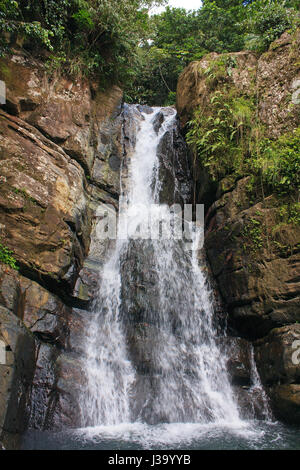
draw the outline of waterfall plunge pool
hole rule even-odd
[[[300,449],[300,436],[299,429],[283,425],[277,422],[270,422],[254,420],[249,422],[244,422],[244,426],[236,426],[232,423],[214,424],[180,423],[164,424],[152,426],[140,423],[121,424],[114,426],[102,426],[57,432],[43,431],[45,432],[31,430],[26,433],[23,440],[22,449],[27,450],[164,450],[294,450]]]

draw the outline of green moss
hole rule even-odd
[[[264,183],[278,194],[285,195],[300,189],[300,158],[299,154],[300,142],[300,126],[292,132],[284,134],[275,140],[263,138],[257,145],[257,151],[252,161],[252,166],[255,171],[261,173]]]
[[[13,188],[13,191],[17,194],[21,195],[27,200],[36,205],[39,205],[39,203],[36,199],[32,197],[27,193],[25,189]]]
[[[277,251],[280,257],[287,258],[292,255],[293,251],[293,247],[289,245],[283,244],[280,242],[276,240],[272,240],[273,247],[275,251]]]
[[[7,265],[16,270],[18,270],[17,262],[13,255],[13,251],[1,243],[0,244],[0,262],[1,262]]]
[[[206,77],[206,83],[209,88],[213,89],[218,83],[226,81],[232,74],[232,69],[237,67],[237,62],[235,57],[227,54],[223,54],[216,59],[212,59],[209,63],[208,67],[203,72]]]
[[[249,251],[255,253],[260,250],[263,246],[262,225],[260,221],[256,219],[251,218],[243,230],[241,234],[245,241],[244,247],[244,251]]]
[[[9,81],[9,80],[11,77],[11,71],[7,65],[4,61],[3,59],[1,60],[0,61],[0,69],[1,79],[3,79],[5,81]]]
[[[293,203],[282,205],[280,209],[279,210],[279,214],[282,222],[286,224],[299,225],[300,225],[300,202],[295,202],[297,203]]]
[[[238,95],[236,90],[226,86],[221,90],[217,90],[211,98],[209,108],[199,108],[194,112],[194,117],[189,123],[189,129],[187,135],[187,141],[195,151],[197,151],[203,166],[208,167],[211,178],[217,181],[224,177],[229,175],[242,176],[246,173],[245,165],[246,161],[246,157],[250,150],[251,132],[255,116],[254,97],[247,97]]]

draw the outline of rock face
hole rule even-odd
[[[186,201],[190,202],[192,189],[190,169],[190,161],[186,144],[183,137],[179,131],[179,126],[175,126],[173,129],[165,133],[159,144],[157,151],[159,162],[159,179],[161,187],[160,198],[160,202],[167,204],[170,206],[175,203],[183,205]],[[157,117],[160,118],[160,112]],[[161,125],[159,119],[158,124]]]
[[[281,205],[275,194],[264,195],[261,190],[251,188],[251,174],[235,178],[230,175],[214,182],[210,179],[208,170],[195,158],[193,177],[197,202],[206,204],[206,249],[211,268],[229,315],[229,326],[246,339],[260,342],[254,343],[259,373],[273,404],[276,415],[288,422],[300,422],[299,411],[294,412],[299,404],[299,375],[300,365],[293,365],[291,347],[288,339],[299,333],[297,324],[300,319],[300,302],[299,253],[300,225],[281,218]],[[228,64],[227,75],[221,78],[237,96],[248,98],[254,95],[257,108],[257,119],[264,128],[264,135],[270,138],[277,138],[284,133],[291,131],[299,126],[299,106],[300,72],[297,58],[300,42],[299,30],[292,36],[286,33],[271,45],[270,50],[258,58],[250,52],[235,53],[225,56]],[[210,54],[200,61],[190,64],[183,72],[179,80],[177,94],[177,107],[182,127],[186,129],[187,122],[191,119],[196,108],[202,106],[209,110],[212,90],[208,71],[212,61],[222,61],[222,55]],[[219,86],[214,86],[214,92]]]
[[[92,276],[92,271],[83,265],[90,247],[90,234],[95,221],[95,211],[101,202],[117,206],[120,189],[119,173],[123,152],[122,90],[114,86],[105,92],[98,91],[95,84],[87,82],[74,82],[64,77],[49,78],[42,65],[16,51],[9,59],[0,61],[0,79],[6,83],[7,100],[0,110],[0,237],[1,249],[11,249],[19,271],[4,264],[0,264],[0,346],[4,340],[7,349],[7,363],[0,366],[0,438],[7,449],[17,445],[18,436],[29,422],[32,427],[43,428],[74,424],[77,412],[73,408],[74,383],[80,384],[80,369],[77,356],[78,344],[76,340],[90,297],[85,293],[84,282]]]
[[[300,40],[298,31],[292,36],[286,32],[271,45],[269,51],[263,54],[259,58],[248,50],[230,54],[230,57],[234,58],[234,64],[229,66],[229,74],[232,84],[237,88],[239,92],[247,94],[254,90],[258,92],[259,119],[266,125],[270,136],[278,136],[288,129],[299,126],[299,108],[293,101],[299,97],[299,65],[297,61]],[[182,126],[185,126],[192,116],[193,112],[197,106],[209,105],[210,93],[208,84],[204,78],[203,73],[209,66],[212,60],[220,58],[220,54],[212,53],[203,58],[200,62],[193,62],[184,70],[179,78],[176,104]]]
[[[293,424],[299,424],[300,418],[300,326],[298,323],[274,329],[264,338],[256,341],[255,346],[255,354],[257,366],[261,377],[263,381],[268,387],[270,395],[272,399],[274,413],[279,420],[287,421]]]
[[[29,410],[31,387],[34,374],[35,362],[35,343],[33,335],[27,330],[19,319],[6,308],[0,306],[0,346],[1,350],[0,371],[1,376],[0,385],[0,432],[1,440],[5,448],[18,448],[20,433],[24,432],[29,416]]]

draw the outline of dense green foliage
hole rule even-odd
[[[300,129],[299,127],[292,132],[284,134],[274,141],[265,138],[260,141],[258,150],[253,163],[254,169],[261,171],[265,182],[269,186],[279,194],[286,194],[300,190],[300,159],[299,155],[300,143]]]
[[[203,165],[209,168],[210,174],[213,180],[218,180],[231,173],[242,174],[244,170],[245,161],[244,157],[249,151],[253,130],[253,124],[254,106],[250,99],[236,96],[225,90],[221,91],[216,91],[211,98],[209,109],[204,107],[198,108],[195,113],[193,118],[189,123],[189,130],[187,134],[187,141],[197,152]]]
[[[1,243],[0,244],[0,262],[5,264],[9,266],[14,269],[18,270],[18,265],[17,267],[16,261],[13,255],[13,252],[6,247],[6,246]]]
[[[117,83],[127,82],[132,74],[137,48],[141,41],[148,37],[148,11],[151,6],[163,3],[165,0],[17,0],[0,0],[0,30],[2,38],[0,46],[2,54],[6,52],[9,46],[17,42],[22,43],[24,48],[36,54],[46,48],[48,49],[48,60],[53,69],[62,68],[67,72],[74,75],[83,74],[90,76],[96,75],[101,78],[102,84],[112,80]]]
[[[273,41],[279,37],[283,32],[292,26],[293,20],[292,16],[294,12],[286,7],[288,2],[283,2],[279,0],[274,0],[271,2],[267,2],[264,0],[257,0],[249,6],[244,23],[247,33],[245,37],[245,47],[260,52],[265,51]],[[289,2],[293,4],[297,2]]]
[[[151,18],[151,43],[146,43],[139,49],[139,64],[133,78],[132,85],[128,91],[128,97],[133,101],[139,101],[151,104],[171,104],[175,102],[176,83],[179,75],[186,65],[192,61],[201,59],[204,55],[210,52],[227,53],[238,51],[247,48],[259,52],[266,50],[272,41],[280,36],[282,32],[297,25],[299,18],[295,8],[299,8],[299,0],[290,2],[282,0],[256,0],[252,1],[232,0],[204,0],[202,8],[197,11],[189,11],[177,8],[167,8],[165,12]]]
[[[16,43],[22,46],[33,54],[39,54],[46,58],[50,71],[62,70],[72,75],[96,76],[101,86],[112,82],[123,84],[127,101],[161,105],[174,103],[178,75],[189,62],[201,59],[207,52],[233,52],[247,47],[261,52],[285,30],[292,27],[297,17],[296,10],[299,6],[299,0],[286,1],[282,0],[204,0],[201,8],[196,11],[188,11],[178,8],[168,8],[161,14],[149,16],[149,10],[152,6],[166,3],[167,0],[0,0],[0,55],[5,53]]]
[[[273,140],[265,137],[265,130],[258,118],[255,87],[247,96],[241,95],[236,88],[231,85],[230,77],[233,69],[236,65],[233,57],[225,54],[216,59],[212,60],[207,69],[202,71],[208,90],[210,98],[208,106],[202,106],[195,110],[193,118],[188,124],[187,141],[200,160],[202,165],[206,167],[211,179],[218,182],[223,178],[229,176],[237,178],[249,175],[260,183],[263,194],[274,193],[283,197],[290,194],[297,194],[300,188],[300,161],[299,157],[300,139],[300,127],[282,135],[277,139]]]

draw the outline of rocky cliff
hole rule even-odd
[[[74,81],[58,75],[50,77],[42,65],[18,51],[8,59],[0,61],[0,79],[6,83],[6,103],[0,107],[0,407],[0,440],[6,448],[18,448],[20,436],[27,426],[40,429],[79,425],[80,411],[76,398],[84,380],[82,359],[84,326],[87,321],[89,304],[94,295],[105,246],[97,242],[97,222],[101,203],[117,208],[120,189],[120,166],[126,186],[126,156],[130,156],[135,133],[129,128],[128,109],[122,106],[122,91],[115,86],[103,92],[95,84],[82,80]],[[242,407],[250,405],[246,390],[250,383],[251,341],[254,346],[258,370],[272,402],[276,416],[285,421],[299,423],[300,387],[299,365],[292,362],[294,341],[300,340],[299,277],[299,227],[296,214],[287,213],[288,202],[271,193],[264,194],[249,173],[212,177],[208,167],[202,165],[195,151],[191,151],[195,203],[206,203],[206,249],[212,272],[228,313],[230,333],[244,339],[227,339],[223,345],[233,351],[228,366],[233,385],[238,388]],[[244,52],[222,56],[211,54],[198,63],[192,63],[181,75],[178,86],[177,107],[183,130],[199,106],[212,115],[212,96],[226,84],[237,96],[253,100],[257,120],[270,139],[276,139],[299,126],[299,63],[298,59],[299,35],[285,35],[260,57]],[[167,134],[159,149],[161,178],[166,189],[162,197],[165,202],[175,193],[173,172],[180,183],[179,200],[190,193],[189,171],[184,144],[180,135]],[[147,357],[140,357],[142,351],[147,354],[148,339],[144,332],[133,328],[130,342],[131,354],[138,366],[147,367]],[[176,162],[170,162],[170,145],[176,146]],[[132,323],[139,325],[138,310]],[[143,285],[138,294],[143,303]],[[133,256],[131,264],[138,263]],[[162,125],[158,116],[157,126]]]
[[[121,107],[123,94],[119,88],[112,87],[104,92],[99,91],[96,84],[83,81],[75,82],[58,75],[50,78],[43,66],[24,54],[17,52],[9,58],[0,62],[0,79],[6,83],[6,104],[0,108],[0,241],[0,344],[2,353],[0,367],[0,439],[6,448],[16,447],[21,433],[29,422],[34,427],[45,428],[50,425],[70,424],[74,418],[73,401],[74,383],[80,384],[80,373],[75,349],[76,335],[81,329],[80,309],[87,307],[89,299],[85,285],[86,278],[92,276],[94,266],[87,268],[84,262],[90,248],[90,236],[95,220],[95,210],[102,202],[117,206],[119,191],[119,170],[123,152]]]
[[[207,164],[202,164],[196,148],[192,149],[194,156],[193,171],[195,202],[206,204],[206,249],[211,268],[229,315],[229,325],[232,331],[253,342],[258,370],[271,400],[276,417],[291,423],[300,423],[300,364],[293,364],[292,359],[296,340],[300,340],[300,311],[299,242],[300,238],[299,215],[299,196],[296,191],[279,195],[274,191],[266,191],[260,181],[247,171],[220,173],[214,162],[219,158],[225,158],[226,149],[222,140],[222,127],[219,133],[221,153]],[[259,57],[248,51],[225,55],[211,54],[199,61],[191,63],[183,72],[179,79],[177,94],[177,107],[182,127],[187,133],[190,129],[189,123],[199,108],[207,120],[214,119],[215,128],[208,131],[217,133],[222,125],[222,116],[227,115],[227,102],[218,108],[214,105],[225,89],[228,98],[240,104],[240,119],[251,109],[255,122],[250,132],[261,134],[272,142],[281,137],[288,144],[288,135],[297,131],[299,124],[299,104],[300,74],[299,59],[300,35],[298,30],[294,35],[286,33],[271,45],[270,50]],[[242,158],[253,158],[247,149]],[[293,174],[292,181],[297,181],[297,174]],[[216,172],[210,172],[215,164]],[[299,146],[297,164],[299,169]],[[214,116],[216,108],[220,114]]]

